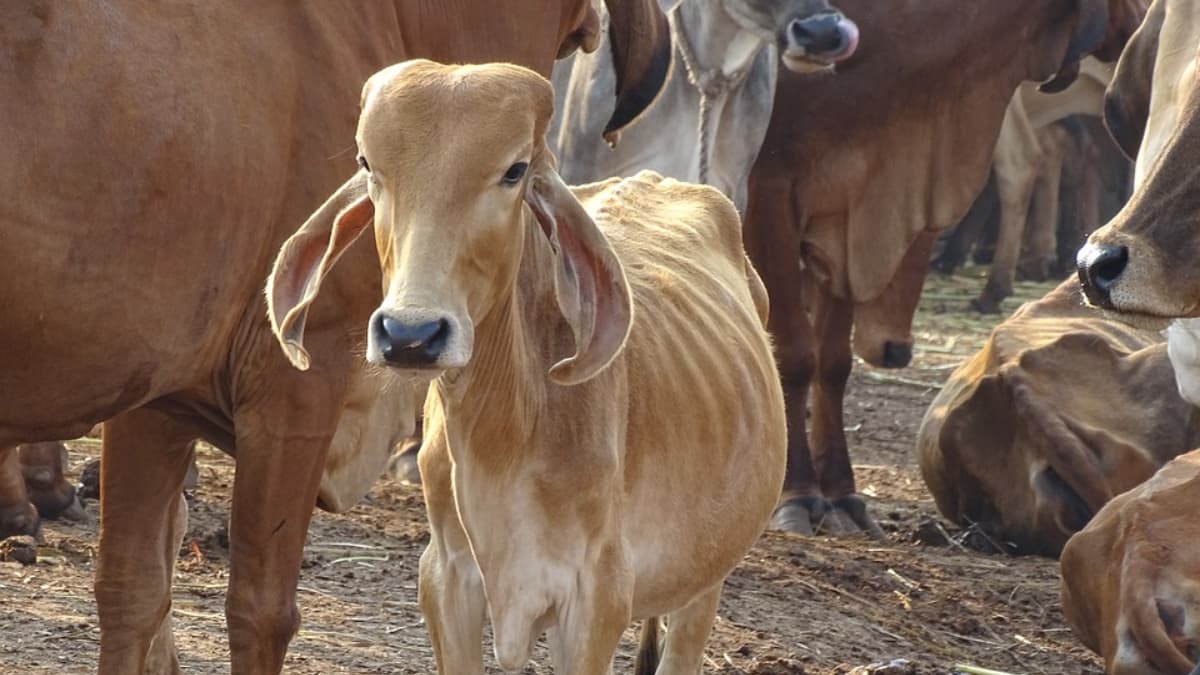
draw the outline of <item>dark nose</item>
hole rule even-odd
[[[376,343],[380,354],[389,365],[398,366],[427,366],[435,364],[446,346],[450,332],[449,321],[443,319],[413,324],[409,324],[377,312],[372,320],[371,337]]]
[[[788,26],[788,42],[791,47],[803,48],[810,53],[817,54],[836,54],[844,49],[846,37],[841,29],[841,16],[837,14],[827,13],[801,19],[793,19]]]
[[[886,368],[904,368],[911,362],[912,356],[912,348],[911,344],[893,342],[888,340],[884,345],[882,366]]]
[[[1079,252],[1077,258],[1078,275],[1087,299],[1094,305],[1111,309],[1110,291],[1126,268],[1128,261],[1128,249],[1124,246],[1115,246],[1087,244]]]

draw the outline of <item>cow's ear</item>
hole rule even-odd
[[[1073,83],[1079,74],[1080,62],[1085,56],[1101,45],[1108,30],[1109,18],[1108,0],[1073,0],[1076,6],[1076,18],[1067,49],[1058,73],[1040,85],[1038,90],[1048,93],[1056,93],[1064,90]]]
[[[577,384],[587,381],[605,369],[622,350],[632,326],[633,307],[630,291],[623,267],[607,239],[555,170],[551,153],[544,149],[537,154],[526,188],[525,200],[555,252],[554,284],[557,304],[575,336],[576,354],[556,363],[549,371],[551,379],[560,384]]]
[[[1165,2],[1154,2],[1144,21],[1130,39],[1118,62],[1113,78],[1106,92],[1104,108],[1104,121],[1111,135],[1128,158],[1135,160],[1143,139],[1148,119],[1155,64],[1157,59],[1160,35],[1165,15]]]
[[[308,308],[316,297],[323,279],[343,252],[353,243],[372,221],[375,212],[367,193],[368,173],[360,171],[336,191],[283,245],[277,257],[266,287],[268,314],[272,329],[284,352],[294,366],[301,370],[307,370],[310,364],[309,355],[302,343]]]
[[[613,145],[619,131],[632,122],[651,105],[660,92],[670,69],[672,50],[669,25],[656,0],[605,0],[609,18],[609,40],[616,77],[616,106],[603,131],[604,139]]]

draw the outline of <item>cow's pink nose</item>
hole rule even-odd
[[[399,367],[426,367],[436,364],[446,347],[450,333],[450,324],[446,319],[409,323],[377,311],[371,322],[371,328],[368,340],[373,343],[371,351],[376,351],[387,365]]]

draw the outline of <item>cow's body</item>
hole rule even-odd
[[[1159,332],[1139,329],[1099,315],[1083,306],[1076,281],[1070,279],[1044,298],[1026,305],[994,329],[983,349],[954,372],[928,410],[915,443],[923,477],[942,514],[962,526],[978,524],[999,541],[1012,542],[1019,551],[1056,555],[1070,536],[1082,528],[1110,498],[1141,483],[1172,458],[1200,443],[1200,415],[1176,392],[1163,339]]]
[[[298,618],[294,599],[302,544],[323,471],[332,471],[343,452],[372,452],[381,469],[392,443],[411,429],[411,392],[396,388],[382,400],[352,355],[379,290],[378,266],[368,245],[348,254],[357,262],[330,279],[329,299],[313,309],[311,344],[323,357],[316,372],[299,374],[277,355],[260,290],[279,245],[350,164],[357,82],[381,66],[414,54],[456,60],[513,60],[548,72],[559,48],[594,43],[596,24],[586,2],[253,3],[211,2],[169,4],[129,0],[117,3],[6,2],[0,12],[0,118],[8,151],[0,168],[0,192],[14,196],[0,215],[4,278],[1,284],[0,445],[78,436],[105,418],[101,536],[96,591],[102,631],[101,673],[178,672],[169,621],[171,571],[185,521],[180,488],[190,462],[190,440],[200,435],[238,457],[231,529],[231,570],[227,612],[234,674],[278,672]],[[651,60],[624,42],[625,89],[654,90]],[[624,2],[612,11],[625,22],[641,3]],[[634,32],[656,36],[649,8]],[[641,62],[645,78],[628,77]]]
[[[1050,79],[1060,67],[1070,71],[1082,53],[1095,47],[1120,14],[1108,10],[1119,1],[1074,3],[1070,12],[1059,2],[984,3],[967,12],[960,2],[904,2],[883,8],[865,0],[838,3],[860,26],[865,38],[855,57],[840,67],[837,77],[813,82],[781,71],[772,121],[751,177],[745,228],[746,248],[772,296],[771,331],[776,337],[789,414],[789,469],[776,526],[805,533],[820,524],[879,532],[856,493],[842,422],[842,400],[852,361],[850,335],[854,328],[854,351],[871,364],[904,367],[911,357],[911,317],[928,262],[929,234],[959,221],[984,183],[1007,104],[1021,81]],[[904,36],[939,23],[956,27],[941,40],[915,44]],[[812,386],[811,438],[805,413]],[[911,274],[897,275],[900,268],[912,264],[920,267]],[[887,101],[887,105],[865,105],[867,101]]]
[[[987,283],[973,304],[978,310],[988,313],[1000,312],[1000,302],[1010,295],[1026,234],[1026,227],[1039,177],[1056,182],[1061,173],[1063,140],[1054,138],[1065,133],[1053,125],[1069,115],[1086,114],[1098,117],[1102,114],[1104,93],[1110,79],[1112,66],[1093,58],[1084,59],[1079,78],[1062,92],[1050,94],[1039,92],[1033,83],[1021,84],[1006,110],[994,154],[993,167],[996,177],[1000,208],[999,233]],[[1041,256],[1053,256],[1053,243],[1038,242]],[[1057,185],[1047,187],[1057,193]],[[1053,237],[1054,229],[1049,229],[1049,239]]]

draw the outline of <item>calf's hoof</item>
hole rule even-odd
[[[1001,310],[1000,306],[1003,298],[995,298],[987,294],[981,294],[980,296],[970,301],[969,306],[970,309],[981,314],[999,314]]]
[[[95,460],[85,465],[80,474],[80,483],[76,493],[82,498],[99,500],[100,496],[100,460]]]

